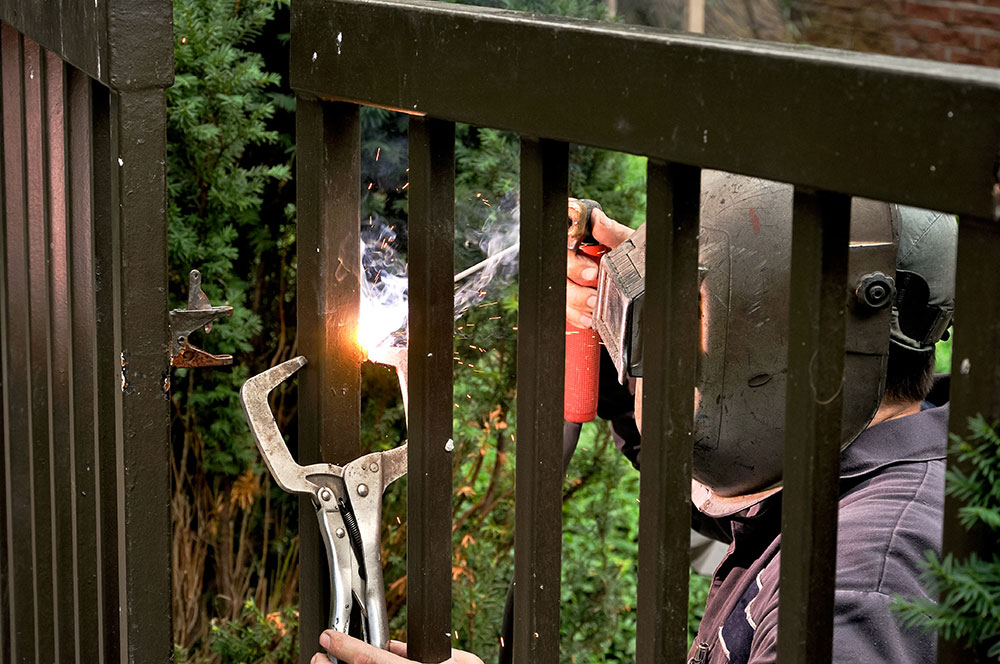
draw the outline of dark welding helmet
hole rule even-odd
[[[699,264],[701,335],[697,379],[692,498],[701,511],[716,516],[735,513],[780,489],[784,442],[793,187],[789,185],[713,171],[702,172]],[[919,284],[927,279],[904,276],[907,295],[905,312],[893,307],[897,287],[895,275],[902,214],[929,221],[924,211],[905,212],[898,206],[857,198],[852,201],[848,278],[844,287],[847,310],[842,429],[845,448],[868,426],[880,404],[884,392],[890,329],[913,347],[933,345],[950,320],[950,302],[930,302]],[[642,344],[640,338],[645,269],[645,227],[601,260],[595,325],[622,379],[642,376]]]

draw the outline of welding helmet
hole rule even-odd
[[[740,511],[779,490],[784,456],[789,300],[793,188],[789,185],[719,172],[702,171],[699,255],[701,346],[698,358],[692,495],[696,506],[709,515],[722,516]],[[903,309],[893,306],[896,296],[896,262],[903,216],[915,219],[913,240],[933,213],[857,198],[852,201],[848,275],[845,291],[847,308],[842,427],[844,448],[868,426],[880,404],[884,392],[890,332],[912,348],[930,349],[950,322],[950,297],[928,298],[927,280],[914,269],[903,275],[907,296]],[[644,226],[601,261],[595,325],[622,379],[642,376],[641,324],[645,266]],[[913,247],[912,258],[924,257],[926,247]],[[954,249],[944,260],[954,260]]]

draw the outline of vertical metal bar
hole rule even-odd
[[[640,478],[639,569],[643,571],[638,581],[636,659],[639,664],[683,660],[686,654],[690,547],[692,436],[698,344],[698,240],[701,172],[699,168],[650,161],[648,165],[647,194],[646,295],[644,307],[644,356],[648,367],[643,378],[643,471]]]
[[[76,622],[78,663],[101,661],[101,603],[98,582],[98,551],[96,427],[97,423],[97,318],[96,314],[91,152],[92,148],[91,79],[79,70],[69,69],[66,120],[68,133],[67,154],[67,180],[69,237],[69,292],[71,323],[71,380],[74,478],[71,507],[73,516],[74,580],[73,600]]]
[[[410,657],[423,662],[441,662],[451,656],[451,532],[453,384],[452,363],[454,320],[453,316],[455,131],[454,123],[411,116],[409,124],[409,202],[408,211],[409,331],[408,501],[408,523],[420,525],[409,530],[407,541],[407,631]]]
[[[47,641],[57,630],[54,611],[51,480],[50,365],[50,332],[48,272],[47,181],[45,145],[44,70],[40,48],[34,41],[24,38],[24,71],[26,140],[27,208],[29,291],[29,345],[25,348],[29,354],[31,378],[31,416],[32,516],[34,523],[33,549],[36,614],[35,648],[40,654],[43,639]]]
[[[73,497],[74,493],[71,414],[72,410],[72,394],[70,390],[71,339],[69,303],[69,245],[66,198],[66,131],[65,122],[64,67],[63,61],[46,49],[43,53],[47,122],[47,166],[50,252],[49,291],[51,331],[50,402],[51,433],[50,437],[53,565],[56,633],[51,637],[56,661],[75,659],[77,639],[74,600]]]
[[[515,548],[514,663],[558,662],[561,553],[561,452],[563,400],[562,378],[565,367],[565,246],[568,185],[568,146],[561,142],[521,138],[521,220],[517,378],[517,444]]]
[[[360,117],[357,105],[323,102],[299,95],[296,114],[297,156],[297,241],[298,259],[297,300],[299,347],[310,363],[299,378],[299,463],[325,462],[346,463],[358,455],[360,447],[360,352],[356,336],[360,299]],[[300,500],[301,563],[300,568],[300,628],[303,638],[299,661],[306,664],[315,650],[319,632],[327,627],[329,604],[329,573],[310,499]]]
[[[22,36],[3,23],[2,55],[4,114],[5,231],[6,251],[4,262],[8,291],[6,340],[10,348],[19,350],[8,354],[4,370],[4,438],[7,539],[7,577],[10,583],[9,608],[11,617],[10,646],[13,661],[35,661],[35,601],[33,583],[30,441],[32,436],[30,410],[30,366],[27,352],[30,338],[28,296],[29,291],[27,245],[27,187],[24,116],[23,47]]]
[[[120,409],[118,445],[118,510],[121,520],[118,555],[121,559],[119,596],[123,661],[166,662],[172,659],[170,468],[168,374],[167,262],[165,145],[166,106],[164,89],[112,93],[112,142],[116,175],[113,180],[120,244],[117,281],[120,287],[119,348],[121,384],[116,396]]]
[[[833,599],[835,580],[845,331],[847,263],[850,222],[850,196],[821,191],[809,192],[796,189],[794,196],[791,268],[788,373],[786,404],[786,437],[782,499],[782,560],[795,562],[781,566],[778,657],[780,662],[831,662]]]
[[[952,354],[950,432],[964,438],[968,436],[968,419],[980,413],[990,422],[1000,421],[1000,271],[992,268],[1000,252],[1000,223],[988,220],[963,217],[959,224],[958,255],[956,285],[956,334]],[[963,504],[952,496],[946,496],[943,530],[943,555],[954,554],[962,559],[975,551],[981,558],[996,550],[996,536],[984,527],[968,532],[958,521],[958,511]],[[954,662],[986,662],[985,646],[969,650],[954,642],[939,639],[938,662],[942,664]],[[948,467],[964,467],[955,454],[949,453]]]
[[[9,362],[9,346],[7,302],[8,294],[6,270],[7,199],[6,194],[6,154],[3,134],[4,122],[4,107],[8,91],[4,83],[4,70],[0,66],[0,210],[4,214],[0,223],[0,483],[0,569],[0,662],[12,661],[10,623],[10,585],[8,545],[11,536],[8,524],[8,501],[7,494],[8,480],[7,425],[7,369]],[[11,38],[6,26],[0,21],[0,57],[6,63],[8,42]],[[16,96],[6,102],[20,103]]]
[[[99,563],[98,580],[100,629],[96,635],[104,662],[118,662],[120,658],[119,599],[119,515],[117,497],[117,435],[118,397],[121,387],[121,359],[116,354],[118,296],[116,280],[116,260],[119,228],[114,222],[113,165],[117,167],[112,148],[110,92],[96,81],[92,86],[93,151],[92,156],[94,274],[95,284],[97,407],[96,492],[98,534],[96,552]]]

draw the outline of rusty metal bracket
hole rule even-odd
[[[201,287],[201,273],[196,269],[189,272],[189,283],[188,304],[186,309],[170,310],[171,346],[171,366],[181,368],[195,368],[228,365],[232,364],[232,354],[215,355],[207,352],[191,344],[189,340],[190,335],[201,327],[207,333],[210,333],[214,320],[232,316],[234,309],[230,306],[213,306]]]

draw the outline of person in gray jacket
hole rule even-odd
[[[889,608],[895,596],[925,597],[919,567],[927,550],[940,551],[948,416],[946,379],[934,383],[934,344],[946,334],[953,308],[957,223],[952,215],[856,199],[852,206],[848,277],[848,306],[833,654],[834,662],[935,662],[935,635],[901,625]],[[692,502],[695,529],[730,545],[713,578],[705,613],[689,656],[691,663],[762,663],[776,660],[781,540],[781,475],[785,444],[795,444],[794,432],[785,432],[784,397],[786,371],[792,189],[788,185],[706,171],[702,184],[700,249],[702,341],[697,380]],[[620,378],[642,369],[633,348],[642,292],[635,287],[644,235],[641,228],[604,259],[595,313],[585,303],[594,295],[573,277],[590,267],[582,258],[570,258],[569,319],[595,318]],[[602,398],[621,450],[640,467],[639,427],[628,427],[626,414],[642,402],[603,384]],[[600,215],[595,234],[615,238],[625,232]],[[603,319],[627,311],[630,321]]]
[[[841,474],[833,646],[834,662],[935,662],[935,636],[902,626],[889,609],[894,596],[924,597],[919,568],[926,550],[940,551],[947,421],[947,382],[933,380],[934,346],[950,325],[953,301],[957,225],[953,216],[855,198],[852,205],[843,404]],[[781,554],[781,476],[784,445],[795,444],[795,432],[785,432],[784,398],[787,364],[792,188],[787,185],[705,170],[702,181],[700,250],[702,334],[697,381],[692,493],[694,527],[729,546],[714,574],[704,617],[688,658],[692,663],[759,663],[775,661]],[[581,256],[568,256],[567,320],[601,332],[620,380],[640,370],[632,331],[618,319],[605,326],[608,311],[639,313],[636,274],[622,274],[641,265],[645,229],[633,231],[594,211],[594,238],[615,249],[598,265]],[[627,424],[641,399],[642,378],[637,379],[634,405],[630,391],[601,391],[621,449],[639,467],[641,412],[634,413],[638,427]],[[400,664],[406,648],[395,643],[390,654],[328,630],[321,641],[329,654],[351,664]],[[455,664],[480,661],[470,654],[455,652]],[[589,286],[600,269],[601,295]],[[617,296],[617,306],[603,306]],[[634,314],[628,322],[641,328]]]

